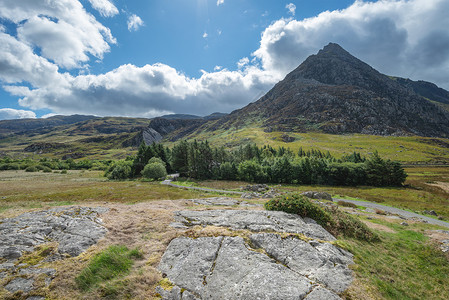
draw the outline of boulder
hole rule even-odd
[[[310,191],[306,191],[308,192],[304,192],[300,194],[303,195],[309,198],[316,199],[320,199],[332,201],[332,199],[331,195],[325,192]]]

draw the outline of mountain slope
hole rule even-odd
[[[334,134],[357,133],[380,135],[413,135],[437,137],[449,137],[449,113],[387,76],[382,74],[350,54],[338,45],[332,43],[307,59],[259,100],[216,121],[205,124],[200,130],[210,130],[236,128],[241,128],[250,124],[257,124],[267,131],[291,131],[302,132],[311,130]]]

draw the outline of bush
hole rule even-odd
[[[319,224],[323,226],[327,226],[331,221],[331,215],[318,205],[312,202],[308,198],[296,193],[290,194],[282,195],[272,199],[265,203],[264,207],[268,210],[281,211],[297,214],[303,217],[308,217],[315,220]]]
[[[64,169],[59,173],[63,174],[67,174],[68,173],[66,169]]]
[[[340,210],[336,207],[330,208],[323,208],[313,202],[307,198],[297,193],[293,193],[276,197],[265,203],[264,207],[268,210],[283,211],[285,212],[298,214],[302,217],[308,217],[314,220],[332,234],[336,236],[342,235],[348,237],[366,241],[379,241],[379,236],[368,228],[365,224],[358,219]]]
[[[355,208],[357,208],[357,204],[356,206],[354,203],[343,201],[338,201],[337,204],[341,206]]]
[[[359,240],[368,241],[378,241],[380,240],[379,236],[375,233],[365,224],[357,218],[334,207],[328,210],[332,217],[331,227],[326,227],[326,229],[335,236],[342,235],[346,237],[355,238]]]
[[[154,163],[159,163],[163,165],[165,167],[166,167],[166,163],[161,159],[158,157],[153,157],[150,159],[149,160],[147,164]]]
[[[39,171],[37,167],[35,166],[29,166],[24,170],[27,172],[37,172]]]
[[[167,176],[167,172],[164,165],[162,163],[156,162],[152,162],[154,163],[148,163],[144,168],[141,173],[145,178],[154,179],[159,179],[164,177]]]
[[[46,166],[44,166],[42,170],[43,170],[43,172],[47,173],[51,173],[52,171],[52,169]]]
[[[133,177],[132,176],[132,162],[128,161],[118,161],[111,165],[105,173],[108,179],[113,180],[122,180]]]

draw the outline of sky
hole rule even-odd
[[[432,82],[449,90],[449,0],[392,0],[370,1],[328,0],[147,0],[0,0],[0,119],[39,118],[60,114],[64,115],[79,114],[103,116],[154,117],[174,113],[205,115],[215,112],[230,112],[258,99],[310,55],[314,54],[330,42],[338,43],[349,52],[385,74]]]

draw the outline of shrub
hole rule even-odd
[[[264,207],[268,210],[282,211],[290,213],[298,214],[302,217],[308,217],[315,220],[319,224],[326,227],[331,220],[331,215],[318,205],[314,203],[307,198],[297,193],[282,195],[272,199],[265,203]]]
[[[159,163],[163,165],[165,167],[166,167],[166,163],[161,159],[158,157],[153,157],[150,159],[149,160],[147,164],[154,163]]]
[[[108,179],[113,180],[122,180],[133,177],[132,176],[132,162],[126,161],[117,161],[109,167],[107,171],[105,173],[105,177],[106,175]]]
[[[162,163],[156,162],[152,162],[154,163],[148,163],[144,168],[141,173],[145,178],[154,179],[159,179],[164,177],[167,176],[167,172],[164,165]]]
[[[64,169],[59,173],[63,174],[67,174],[67,170],[65,169]]]
[[[285,212],[298,214],[302,217],[308,217],[314,220],[332,234],[336,236],[342,235],[344,236],[366,241],[379,241],[379,236],[368,228],[365,224],[358,219],[340,210],[336,207],[328,208],[323,208],[313,202],[307,198],[297,193],[282,195],[272,199],[265,203],[264,207],[268,210],[283,211]]]
[[[337,204],[341,206],[355,208],[357,208],[357,204],[356,206],[354,203],[343,201],[338,201]]]
[[[47,173],[51,173],[52,171],[52,169],[46,166],[44,166],[42,170],[43,170],[43,172]]]
[[[35,167],[37,166],[29,166],[24,170],[27,172],[36,172],[40,171]]]
[[[379,236],[375,233],[365,224],[357,218],[334,207],[327,209],[331,215],[332,219],[331,226],[325,228],[335,236],[342,235],[346,237],[355,238],[359,240],[368,241],[378,241],[380,240]]]

